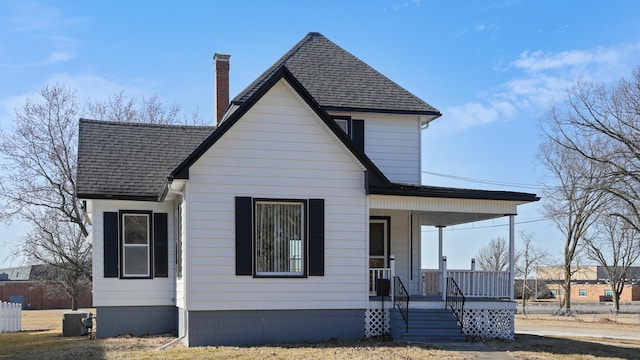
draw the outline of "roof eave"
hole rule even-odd
[[[78,196],[79,199],[88,200],[118,200],[141,201],[145,201],[158,202],[160,197],[159,195],[140,195],[118,194],[87,194],[79,193]]]
[[[389,187],[369,187],[369,194],[377,195],[411,196],[418,197],[441,198],[460,199],[483,200],[514,201],[522,203],[527,203],[539,201],[541,199],[536,194],[515,192],[466,189],[443,188],[431,187],[407,187],[397,184],[392,184],[395,186]]]
[[[330,106],[321,106],[323,110],[327,111],[344,112],[351,112],[374,113],[394,114],[409,115],[417,115],[429,117],[431,121],[438,117],[443,116],[440,112],[436,110],[407,110],[387,109],[365,108],[352,107]]]

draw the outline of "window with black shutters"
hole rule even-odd
[[[324,199],[301,200],[297,199],[254,199],[250,197],[236,197],[236,275],[251,275],[255,277],[291,277],[324,276]]]
[[[157,277],[168,277],[168,213],[154,213],[150,211],[133,211],[127,210],[118,212],[104,212],[103,217],[103,274],[105,278],[142,279],[147,279]]]

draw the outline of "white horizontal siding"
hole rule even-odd
[[[415,184],[421,184],[421,169],[420,128],[418,116],[398,115],[379,116],[381,115],[369,115],[365,119],[365,152],[374,163],[391,181],[396,182]]]
[[[138,306],[175,305],[175,265],[171,259],[175,259],[174,219],[172,203],[141,202],[129,201],[101,200],[93,200],[93,221],[92,225],[93,233],[93,262],[92,266],[93,276],[93,306]],[[130,279],[104,278],[104,263],[103,259],[104,251],[103,212],[117,212],[121,210],[139,210],[168,213],[168,241],[169,277],[165,278],[143,279]]]
[[[382,172],[393,182],[416,184],[421,184],[421,138],[420,117],[416,115],[382,114],[350,112],[332,112],[332,115],[341,116],[349,116],[353,119],[363,119],[365,126],[365,153]]]
[[[367,289],[366,278],[367,210],[364,186],[364,169],[317,117],[294,93],[287,85],[282,82],[277,84],[257,103],[205,154],[190,169],[190,178],[186,187],[188,205],[188,245],[189,261],[186,269],[189,292],[187,310],[315,309],[365,308]],[[325,276],[302,278],[257,278],[235,275],[235,196],[247,196],[265,198],[298,199],[321,198],[325,200]]]

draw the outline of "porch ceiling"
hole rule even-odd
[[[418,216],[421,225],[430,226],[449,226],[485,220],[503,217],[504,216],[517,214],[517,208],[522,202],[514,200],[476,199],[454,198],[437,198],[402,196],[376,195],[369,195],[369,204],[371,209],[388,210],[407,210]]]

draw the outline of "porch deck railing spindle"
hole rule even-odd
[[[446,291],[446,278],[453,278],[456,283],[466,297],[509,298],[509,271],[457,270],[446,269],[446,277],[443,281],[445,273],[438,270],[434,270],[422,269],[420,279],[420,295],[433,295],[442,294],[444,298]],[[445,290],[441,290],[441,283],[444,283]]]
[[[376,279],[387,279],[392,280],[392,272],[390,268],[369,268],[369,291],[371,294],[375,294],[377,290],[376,285]]]

